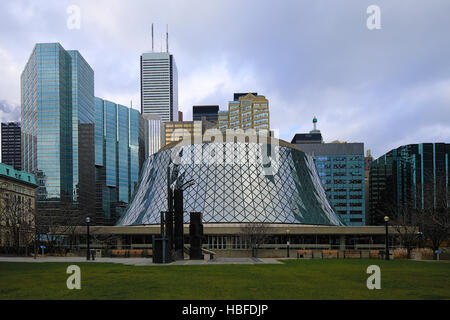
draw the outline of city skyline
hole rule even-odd
[[[274,7],[268,2],[248,2],[241,4],[231,1],[217,5],[193,1],[189,5],[199,10],[185,18],[183,14],[186,3],[172,2],[168,5],[118,2],[94,3],[79,1],[73,4],[81,8],[81,24],[79,29],[68,29],[67,24],[69,2],[23,2],[2,3],[2,22],[15,32],[3,33],[0,39],[0,69],[6,76],[0,80],[0,118],[3,122],[20,120],[20,73],[35,43],[44,42],[60,42],[64,48],[79,50],[96,72],[95,94],[128,106],[133,100],[133,108],[140,110],[139,59],[140,53],[151,51],[151,23],[155,22],[155,51],[165,51],[165,26],[169,23],[169,52],[176,56],[179,74],[179,101],[185,120],[192,120],[192,105],[218,104],[222,110],[226,109],[232,92],[262,92],[271,102],[271,127],[280,130],[280,138],[289,142],[295,133],[310,131],[310,118],[317,115],[326,142],[337,140],[352,142],[363,142],[376,158],[396,147],[411,143],[450,141],[450,67],[444,58],[450,50],[450,42],[444,35],[448,22],[443,8],[450,5],[442,1],[434,1],[434,6],[418,2],[412,7],[378,0],[382,17],[381,30],[368,30],[366,25],[368,1],[350,1],[347,6],[321,2],[308,6],[304,3],[289,3]],[[248,19],[238,19],[250,11],[258,13]],[[241,22],[233,25],[228,23],[232,14]],[[96,16],[100,9],[106,9],[106,15]]]

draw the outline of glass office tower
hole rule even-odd
[[[71,202],[88,213],[93,209],[92,202],[92,185],[94,185],[93,169],[93,142],[94,124],[93,120],[94,106],[94,72],[78,51],[67,51],[58,43],[37,43],[21,75],[21,113],[22,131],[23,169],[36,174],[39,187],[37,191],[37,204],[38,208],[50,203]]]
[[[424,143],[406,145],[390,151],[372,162],[370,167],[369,190],[369,211],[371,224],[383,224],[383,214],[378,213],[383,212],[386,204],[394,204],[398,207],[409,206],[419,209],[434,207],[436,208],[446,202],[448,207],[450,204],[449,196],[450,159],[450,144],[446,143]]]
[[[323,143],[321,132],[316,128],[317,118],[313,118],[314,129],[308,134],[296,134],[291,142],[301,150],[313,156],[315,161],[317,170],[327,195],[335,210],[348,226],[362,226],[366,224],[366,219],[364,173],[365,164],[364,155],[364,143],[349,143],[336,141],[331,143]]]
[[[135,185],[138,181],[140,169],[145,159],[144,155],[145,149],[145,127],[146,123],[138,111],[100,98],[95,98],[95,143],[96,211],[99,223],[106,224],[113,224],[122,214],[134,193]]]
[[[94,72],[80,53],[76,50],[71,50],[67,52],[71,55],[72,69],[72,148],[73,159],[72,157],[73,176],[72,187],[74,192],[73,199],[90,212],[94,212],[94,194],[95,190],[94,185],[94,123]]]

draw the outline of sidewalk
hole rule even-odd
[[[219,258],[211,260],[181,260],[166,264],[154,264],[151,258],[95,258],[95,261],[87,261],[85,257],[39,257],[35,259],[32,257],[0,257],[0,262],[42,263],[53,263],[57,262],[70,263],[114,263],[127,265],[144,266],[161,266],[184,265],[206,265],[229,264],[283,264],[278,259],[272,258]]]

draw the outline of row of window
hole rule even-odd
[[[342,179],[331,181],[333,180],[325,180],[325,179],[321,181],[323,182],[321,183],[326,184],[346,184],[347,182],[347,180]],[[351,184],[361,184],[362,182],[362,180],[348,180],[348,183]]]
[[[347,195],[334,195],[333,199],[347,199]],[[349,199],[362,199],[362,195],[351,195],[350,194]]]
[[[345,156],[336,156],[332,157],[328,156],[318,156],[316,159],[319,161],[332,161],[330,160],[337,161],[347,161],[345,160],[352,161],[362,161],[365,159],[361,156],[353,156],[349,157]]]
[[[359,215],[363,214],[361,210],[350,210],[349,213],[352,215]],[[346,210],[338,210],[337,213],[341,215],[346,215],[348,212]]]
[[[346,206],[355,207],[361,207],[364,205],[361,203],[346,203],[340,202],[338,203],[334,203],[333,206],[336,207],[348,207]]]

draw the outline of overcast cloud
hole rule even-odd
[[[218,104],[225,110],[234,92],[256,91],[270,99],[271,127],[279,130],[280,138],[290,141],[294,133],[311,131],[313,115],[319,118],[318,126],[327,142],[338,140],[363,143],[376,157],[403,144],[427,142],[450,142],[450,0],[411,1],[389,0],[308,1],[226,0],[132,1],[105,0],[39,1],[3,1],[0,5],[0,121],[20,120],[20,75],[35,44],[39,42],[60,42],[65,49],[78,49],[95,71],[95,95],[120,103],[140,109],[139,55],[151,49],[150,27],[155,22],[155,49],[164,48],[165,25],[169,24],[169,45],[177,63],[179,75],[179,104],[186,120],[191,119],[193,104]],[[381,8],[381,30],[368,30],[366,8],[374,3]],[[81,10],[81,29],[68,29],[66,24],[69,16],[66,8],[76,4]]]

